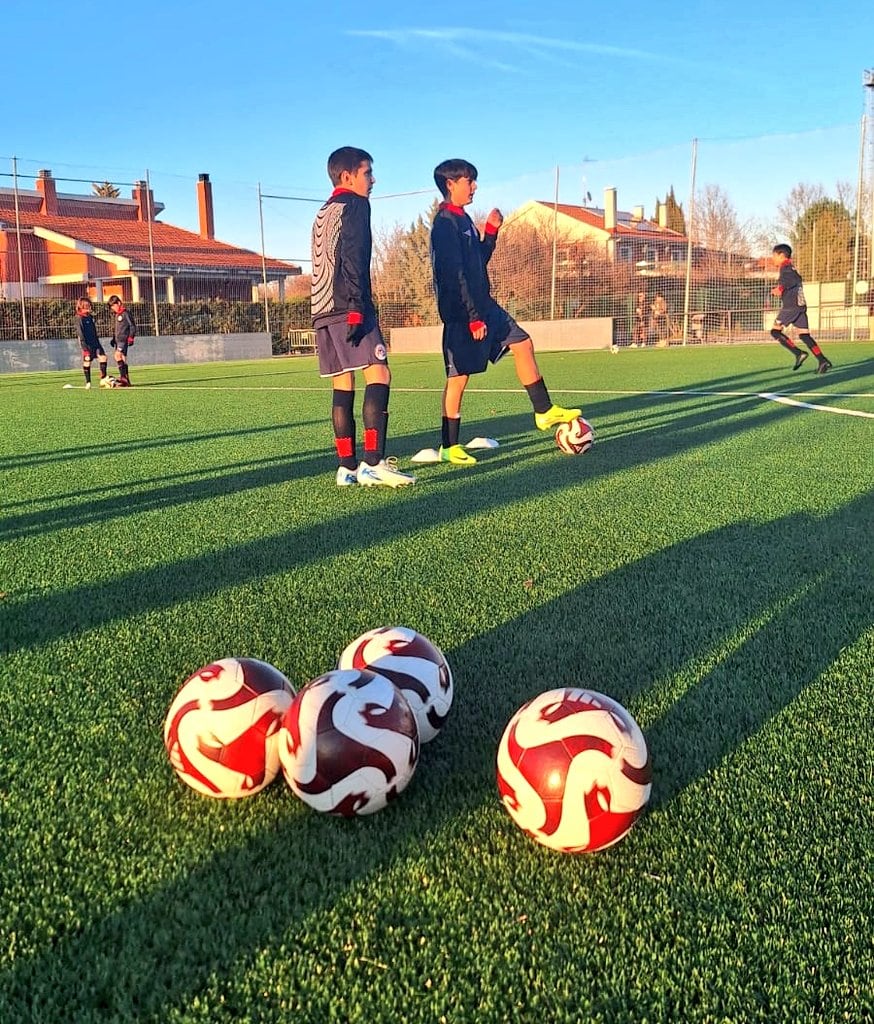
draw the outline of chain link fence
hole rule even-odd
[[[503,209],[505,220],[489,270],[496,298],[518,319],[527,321],[611,317],[614,345],[640,346],[746,341],[759,338],[775,311],[768,255],[775,242],[789,242],[803,277],[814,331],[825,338],[869,338],[874,310],[874,110],[856,126],[840,126],[797,135],[723,141],[707,139],[615,160],[583,159],[579,164],[520,174],[508,180],[488,180],[481,167],[478,198],[469,212],[480,225],[492,207]],[[75,231],[40,231],[36,185],[42,172],[33,162],[10,159],[10,171],[0,173],[0,340],[75,337],[73,302],[83,294],[93,295],[100,334],[108,334],[110,320],[102,299],[122,289],[141,334],[156,335],[269,331],[277,355],[312,352],[309,300],[309,229],[331,186],[285,187],[216,180],[215,235],[248,252],[246,266],[198,265],[170,267],[141,247],[130,260],[128,277],[105,280],[107,254],[70,244]],[[431,281],[429,230],[438,192],[426,181],[407,192],[371,197],[374,237],[373,280],[384,330],[438,323]],[[191,175],[145,172],[156,220],[186,231],[194,251],[203,231]],[[121,208],[144,182],[131,174],[64,165],[56,174],[59,196],[84,198],[99,193]],[[824,154],[829,180],[805,181],[804,166],[786,155],[814,150]]]

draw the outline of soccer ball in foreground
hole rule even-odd
[[[226,658],[203,667],[184,682],[171,705],[164,724],[164,742],[173,767],[181,779],[198,792],[217,798],[239,798],[253,795],[269,784],[279,772],[278,738],[282,716],[290,705],[294,694],[291,684],[279,670],[264,662],[248,658]]]
[[[419,757],[418,727],[408,701],[389,679],[368,670],[336,670],[324,674],[300,689],[283,718],[278,748],[284,776],[291,789],[308,805],[318,811],[349,817],[374,813],[396,798],[413,776]]]
[[[644,737],[633,717],[618,703],[605,695],[584,689],[568,688],[548,691],[529,701],[511,718],[500,741],[497,760],[497,782],[503,804],[517,825],[537,842],[560,852],[594,852],[618,842],[630,829],[650,798],[651,766]]]
[[[427,742],[435,738],[444,725],[453,700],[453,677],[449,666],[441,650],[417,631],[404,627],[381,627],[364,633],[346,647],[340,656],[338,667],[342,669],[357,669],[366,668],[385,676],[399,688],[407,699],[417,720],[420,742]]]
[[[584,454],[589,451],[594,442],[594,433],[591,424],[581,416],[567,423],[559,424],[556,430],[555,437],[557,447],[564,453],[570,455]]]

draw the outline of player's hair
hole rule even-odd
[[[93,305],[89,297],[82,297],[78,299],[77,298],[75,308],[77,313],[82,312],[87,308],[89,308]]]
[[[112,295],[108,300],[108,305],[112,306],[116,304],[121,304],[121,298],[117,295]]]
[[[477,179],[478,173],[477,168],[470,162],[460,158],[453,158],[442,162],[434,169],[434,182],[444,198],[448,198],[448,190],[447,181],[465,177],[473,181]]]
[[[788,259],[791,259],[792,253],[792,248],[787,244],[781,243],[774,246],[772,250],[773,253],[781,255]]]
[[[354,174],[364,162],[373,162],[372,156],[366,151],[356,147],[344,146],[331,153],[328,159],[327,168],[329,179],[335,187],[339,185],[341,175],[344,171]]]

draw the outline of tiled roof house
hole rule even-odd
[[[632,212],[618,211],[616,188],[607,188],[604,192],[604,209],[534,200],[525,203],[508,216],[506,224],[525,223],[550,231],[555,223],[559,237],[569,243],[588,242],[602,245],[609,261],[641,264],[683,263],[687,258],[688,241],[685,236],[666,227],[664,203],[659,206],[659,222],[645,219],[642,206],[636,206]]]
[[[128,303],[152,296],[152,258],[158,301],[173,302],[215,298],[252,300],[265,277],[261,254],[215,240],[212,187],[208,174],[201,174],[197,183],[199,234],[156,220],[165,207],[155,200],[145,181],[135,183],[130,199],[59,193],[50,170],[41,170],[32,190],[0,189],[0,298],[18,298],[22,279],[25,296],[75,298],[87,293],[100,302],[109,293],[121,294]],[[282,297],[285,278],[301,274],[299,265],[267,258],[266,276]]]

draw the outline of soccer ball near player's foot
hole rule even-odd
[[[417,720],[420,742],[427,742],[435,738],[444,725],[453,700],[453,680],[451,670],[442,651],[424,636],[411,628],[401,627],[379,627],[363,634],[349,644],[340,655],[338,667],[342,669],[357,669],[366,668],[385,676],[396,685],[407,699]]]
[[[185,681],[171,704],[164,724],[164,742],[173,767],[181,779],[198,792],[216,798],[239,798],[253,795],[269,784],[279,772],[278,738],[282,716],[291,703],[294,691],[287,678],[277,669],[263,661],[247,658],[226,658],[203,667]]]
[[[618,842],[630,829],[650,798],[651,767],[645,740],[637,723],[619,703],[602,694],[583,689],[567,688],[548,691],[529,701],[513,715],[500,741],[497,760],[497,782],[503,804],[515,823],[537,842],[560,852],[594,852]]]
[[[351,817],[370,814],[383,808],[405,788],[414,774],[419,755],[418,727],[408,701],[389,679],[368,670],[336,670],[326,673],[302,687],[283,718],[278,748],[284,776],[291,789],[308,805],[318,811]]]
[[[581,416],[567,423],[562,423],[556,428],[555,438],[557,446],[563,453],[571,455],[583,454],[589,451],[594,442],[594,433],[591,424]]]

